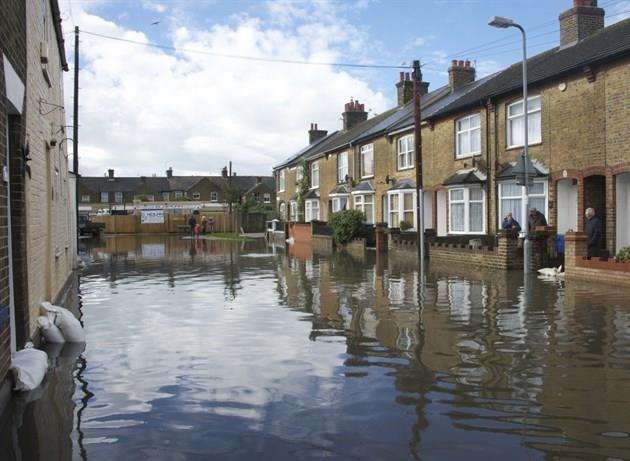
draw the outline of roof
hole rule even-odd
[[[360,192],[374,192],[375,190],[371,181],[367,180],[359,182],[352,190],[353,193]]]
[[[513,170],[517,167],[517,162],[512,162],[508,164],[496,175],[497,179],[505,179],[516,178],[517,174]],[[534,177],[547,177],[549,173],[548,169],[546,168],[540,163],[535,160],[530,163],[533,165],[533,171]]]
[[[308,145],[296,153],[289,157],[279,164],[274,166],[274,170],[288,165],[295,162],[307,154],[313,149],[317,146],[321,144],[325,141],[336,135],[339,132],[335,131],[319,139]]]
[[[471,169],[459,170],[454,174],[452,175],[443,182],[443,185],[449,185],[472,184],[479,184],[484,182],[488,179],[486,173],[476,168]]]
[[[416,188],[416,184],[414,180],[410,179],[401,179],[403,180],[396,181],[389,190],[402,190],[411,189],[415,190]]]
[[[307,199],[319,199],[320,197],[320,193],[318,189],[311,189],[305,194],[304,198]]]
[[[333,188],[330,192],[329,195],[333,195],[338,194],[336,195],[342,194],[342,195],[351,193],[350,192],[350,188],[348,184],[339,184]]]

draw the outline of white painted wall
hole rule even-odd
[[[437,192],[437,236],[447,236],[447,209],[446,190],[441,190]]]
[[[573,179],[564,179],[557,182],[557,217],[558,215],[557,230],[558,234],[564,234],[571,229],[577,232],[578,228],[578,186],[573,184]]]
[[[625,173],[616,176],[616,251],[626,246],[630,246],[630,173]]]

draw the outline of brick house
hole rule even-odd
[[[168,202],[199,201],[224,206],[227,201],[227,190],[233,185],[242,198],[246,195],[259,193],[262,201],[266,198],[270,204],[275,197],[273,177],[239,176],[233,176],[228,179],[227,175],[217,176],[179,176],[173,175],[173,171],[170,167],[163,177],[152,176],[128,177],[117,177],[113,169],[108,170],[107,175],[102,177],[80,177],[79,182],[79,198],[81,207],[100,208],[106,208],[117,205],[124,206],[130,206],[138,202]]]
[[[35,334],[40,302],[44,300],[59,301],[70,281],[76,255],[75,236],[71,234],[75,224],[72,183],[68,170],[66,122],[63,107],[63,71],[68,71],[58,0],[34,1],[7,0],[3,5],[0,23],[0,161],[8,173],[0,183],[0,223],[0,276],[2,280],[0,291],[0,403],[3,398],[11,350],[20,349]]]
[[[605,222],[606,248],[611,252],[630,244],[630,149],[628,139],[630,128],[630,19],[604,28],[604,13],[595,0],[575,1],[573,7],[560,15],[561,36],[560,45],[528,59],[529,88],[530,155],[537,171],[531,191],[531,206],[538,208],[559,234],[584,227],[584,209],[592,206]],[[473,66],[468,61],[453,61],[449,69],[449,85],[422,96],[423,175],[425,227],[434,229],[438,236],[460,238],[492,235],[500,228],[502,217],[510,211],[525,226],[527,212],[522,208],[523,188],[517,185],[513,169],[522,149],[521,62],[497,73],[477,80]],[[343,129],[310,145],[273,169],[277,180],[279,210],[287,220],[296,217],[288,211],[295,194],[293,169],[304,158],[316,183],[306,198],[305,218],[326,220],[330,212],[349,206],[367,211],[367,222],[384,222],[390,227],[398,227],[403,219],[415,227],[415,176],[413,144],[413,115],[405,100],[407,80],[403,76],[398,84],[399,106],[368,120],[360,104],[346,105]],[[346,126],[346,120],[357,121],[353,126]],[[350,180],[345,183],[340,179],[345,173]],[[281,190],[283,175],[285,188]]]

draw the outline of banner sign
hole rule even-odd
[[[141,224],[164,224],[164,210],[141,210]]]

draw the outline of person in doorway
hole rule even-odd
[[[547,227],[547,222],[545,216],[539,211],[535,208],[531,208],[530,211],[528,221],[528,227],[529,231],[535,230],[538,227]]]
[[[587,220],[585,224],[585,229],[587,236],[587,257],[590,258],[599,256],[599,251],[601,247],[602,239],[602,224],[600,218],[596,216],[594,208],[586,208],[585,215]]]
[[[195,227],[197,223],[195,218],[193,214],[191,214],[188,220],[188,224],[190,231],[190,236],[193,236],[194,234]]]
[[[517,232],[521,232],[521,227],[519,223],[513,218],[513,214],[511,212],[506,215],[506,216],[503,221],[502,225],[502,229],[505,230],[512,230]]]

